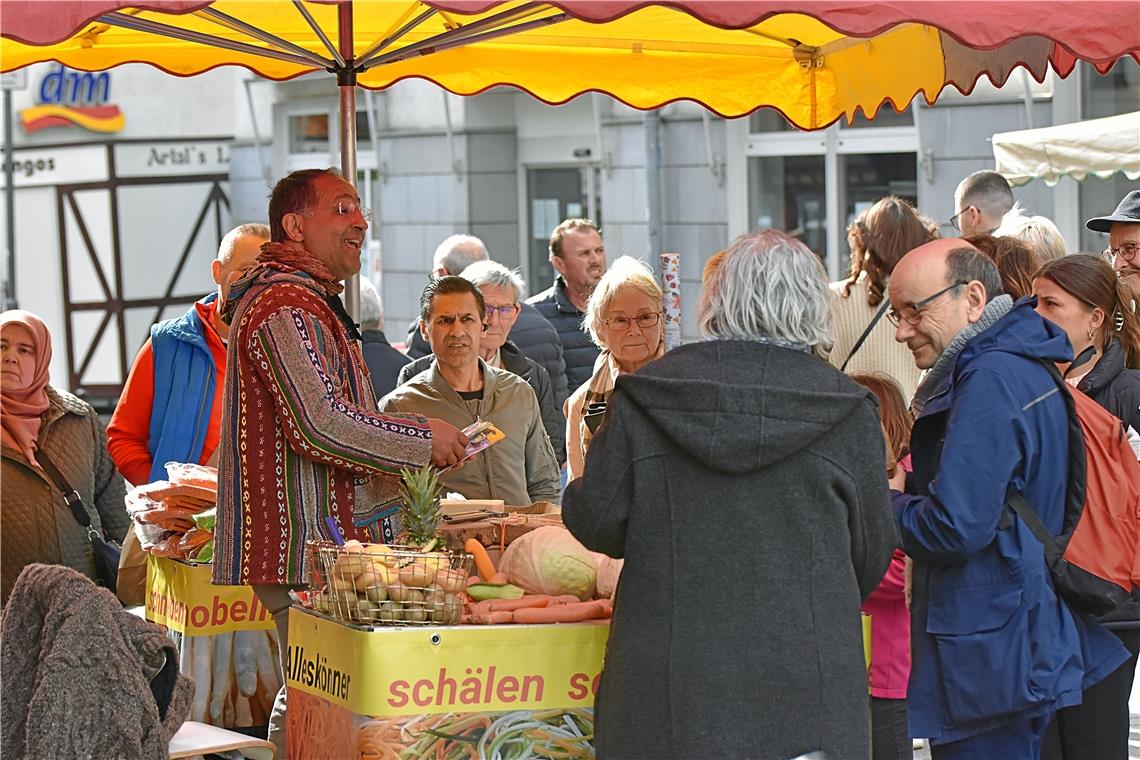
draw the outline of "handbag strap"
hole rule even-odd
[[[884,297],[883,302],[870,321],[861,335],[856,342],[840,368],[841,372],[845,371],[848,364],[856,353],[862,346],[874,328],[885,313],[889,306],[889,300]]]
[[[42,450],[36,450],[36,460],[63,495],[64,504],[68,507],[75,520],[84,528],[91,532],[92,529],[91,520],[83,501],[77,490],[73,488],[62,473]]]

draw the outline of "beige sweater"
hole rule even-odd
[[[899,383],[908,404],[918,385],[921,372],[915,365],[912,355],[907,346],[894,340],[895,328],[884,315],[845,369],[848,374],[877,373],[888,375]],[[834,367],[840,368],[879,307],[871,307],[867,302],[868,286],[864,275],[852,287],[848,298],[843,295],[844,281],[832,283],[832,327],[834,342],[829,358]]]

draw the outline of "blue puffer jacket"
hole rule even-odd
[[[1031,303],[1021,302],[1003,319],[967,343],[915,423],[912,438],[915,495],[892,494],[904,551],[914,559],[912,606],[912,667],[908,696],[910,735],[945,742],[970,737],[1012,720],[1038,716],[1081,701],[1081,690],[1103,679],[1127,658],[1127,652],[1105,628],[1075,614],[1055,594],[1040,544],[1006,505],[1007,491],[1018,488],[1052,532],[1061,531],[1068,459],[1066,409],[1053,380],[1037,360],[1071,360],[1072,352],[1064,332],[1035,314]]]
[[[165,463],[172,461],[198,463],[203,450],[215,392],[217,368],[205,337],[205,329],[195,308],[191,307],[185,315],[155,324],[151,330],[154,371],[154,393],[148,444],[153,464],[149,481],[167,478]],[[218,297],[213,292],[199,302],[208,304]]]
[[[527,299],[527,303],[536,307],[541,313],[556,329],[562,345],[569,394],[573,394],[581,385],[590,379],[600,350],[581,326],[584,315],[571,302],[565,292],[565,284],[559,276],[551,288]]]

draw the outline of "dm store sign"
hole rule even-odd
[[[114,133],[123,130],[125,122],[124,116],[117,105],[108,104],[110,97],[110,74],[106,72],[82,72],[70,70],[60,64],[47,73],[40,82],[37,94],[37,104],[20,112],[21,122],[25,132],[30,133],[49,128],[75,125],[93,132]]]

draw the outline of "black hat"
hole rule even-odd
[[[1109,232],[1113,223],[1140,223],[1140,190],[1134,190],[1125,196],[1112,215],[1094,218],[1087,221],[1085,226],[1090,230],[1107,233]]]

